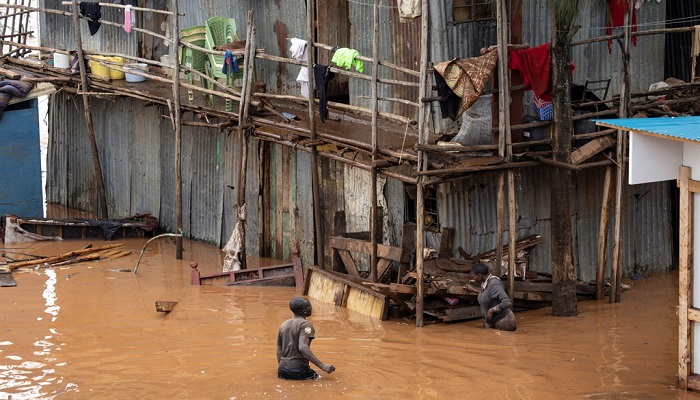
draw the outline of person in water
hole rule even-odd
[[[335,369],[334,365],[322,363],[310,349],[310,344],[316,334],[312,323],[306,319],[312,314],[312,305],[308,300],[302,297],[295,297],[289,303],[290,310],[294,313],[293,317],[282,323],[279,329],[277,341],[278,379],[299,380],[316,379],[321,376],[308,366],[310,362],[325,372],[331,374]]]
[[[480,289],[475,289],[470,284],[465,285],[465,289],[478,295],[477,299],[481,308],[484,319],[484,327],[507,331],[516,331],[516,319],[512,309],[512,302],[506,293],[500,278],[491,274],[487,266],[482,263],[477,263],[472,267],[471,271],[474,281],[480,284]]]

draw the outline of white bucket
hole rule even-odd
[[[70,66],[71,56],[69,55],[55,52],[53,56],[54,66],[54,67],[64,69],[68,69]]]

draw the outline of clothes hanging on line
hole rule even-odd
[[[135,15],[132,11],[132,5],[127,5],[124,10],[124,28],[125,32],[130,33],[131,31],[132,26],[135,22]]]
[[[290,38],[291,44],[290,51],[292,58],[298,61],[306,62],[308,59],[307,41],[302,39],[294,38]],[[296,79],[300,86],[300,92],[303,97],[308,97],[309,93],[309,80],[308,67],[302,66]]]
[[[364,62],[358,59],[359,53],[357,50],[348,48],[338,48],[334,53],[331,61],[335,63],[338,66],[347,70],[350,70],[353,66],[358,72],[363,73],[364,69]]]
[[[319,113],[321,121],[325,123],[328,118],[329,114],[327,106],[328,98],[327,100],[328,83],[335,77],[335,73],[331,71],[329,66],[318,64],[313,64],[314,75],[314,82],[319,95]]]
[[[443,118],[448,117],[455,120],[478,100],[486,85],[491,78],[498,59],[497,51],[490,51],[483,55],[476,57],[464,59],[455,59],[437,64],[434,68],[438,92],[441,98],[440,105]]]
[[[523,80],[525,86],[525,90],[532,90],[534,94],[545,101],[552,101],[551,62],[550,42],[535,47],[511,52],[509,56],[508,68],[519,72]],[[574,63],[570,63],[570,74],[573,74],[575,67]]]
[[[636,32],[637,30],[636,10],[634,8],[630,9],[628,0],[608,0],[609,4],[609,12],[608,21],[605,31],[606,35],[612,35],[613,28],[624,26],[624,16],[627,11],[631,12],[631,32]],[[609,53],[612,53],[612,40],[608,40],[608,45]],[[632,43],[636,46],[637,38],[633,36],[631,39]]]
[[[101,25],[99,21],[101,17],[101,5],[97,2],[86,2],[82,1],[79,5],[81,15],[90,18],[90,21],[88,21],[88,25],[89,29],[91,35],[95,35],[99,29]]]

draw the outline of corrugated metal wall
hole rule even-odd
[[[624,186],[623,199],[622,262],[625,273],[633,272],[665,271],[672,267],[675,249],[673,239],[673,217],[669,206],[673,200],[673,181],[655,184]],[[478,174],[467,179],[441,185],[438,193],[440,225],[456,228],[454,254],[459,258],[458,245],[472,255],[496,248],[496,232],[497,174]],[[537,271],[551,273],[550,244],[550,196],[548,168],[539,167],[517,171],[515,184],[517,211],[516,240],[532,234],[541,234],[546,242],[536,246],[529,255],[530,268]],[[578,277],[584,280],[595,279],[598,236],[604,169],[597,169],[573,175],[572,217],[574,256]],[[608,242],[607,273],[609,277],[612,248],[612,220]],[[506,233],[509,227],[506,220],[504,227]],[[504,237],[504,245],[507,241],[507,232]]]
[[[147,107],[140,101],[128,99],[106,100],[91,98],[111,218],[149,211],[158,217],[164,230],[175,231],[174,140],[170,123],[160,117],[168,111],[159,106]],[[261,142],[249,140],[246,200],[248,206],[247,247],[250,254],[263,253],[273,257],[287,257],[290,234],[298,239],[304,261],[313,260],[314,248],[310,155],[267,144],[270,158],[260,157]],[[233,205],[236,201],[237,164],[235,135],[202,128],[184,127],[182,134],[184,231],[190,237],[222,246],[228,239],[234,223]],[[60,93],[52,98],[47,195],[50,202],[93,212],[97,203],[90,148],[87,142],[81,100]],[[627,270],[667,269],[672,261],[673,248],[670,210],[672,184],[626,187],[625,196],[623,262]],[[229,2],[211,0],[206,2],[180,2],[183,27],[202,24],[210,15],[229,15],[237,20],[241,38],[245,30],[245,13],[254,8],[260,46],[272,54],[286,55],[286,37],[305,36],[305,1],[278,2],[273,0]],[[495,247],[495,203],[494,174],[485,174],[441,186],[439,201],[441,224],[456,229],[455,248],[460,245],[473,254]],[[493,23],[451,24],[451,1],[445,3],[431,2],[431,60],[435,62],[476,55],[479,48],[496,42]],[[518,173],[518,237],[540,232],[547,242],[531,252],[531,266],[538,271],[549,271],[549,187],[546,173],[537,168]],[[581,279],[591,279],[594,272],[602,169],[576,175],[576,201],[573,217],[577,247],[575,255]],[[347,207],[347,190],[370,173],[360,172],[349,174],[345,165],[321,158],[320,165],[324,237],[331,235],[335,211],[345,210],[349,221],[365,219],[367,210]],[[408,66],[417,57],[419,20],[399,22],[394,0],[389,5],[381,8],[380,57]],[[404,216],[404,189],[401,183],[388,178],[383,191],[385,199],[385,243],[399,245]],[[364,2],[350,2],[351,44],[365,55],[371,54],[372,7]],[[536,45],[549,37],[547,7],[541,1],[523,0],[525,40]],[[578,72],[592,78],[612,75],[617,65],[617,57],[607,55],[607,46],[602,43],[596,53],[573,53]],[[259,62],[258,74],[275,92],[296,91],[296,67],[285,67]],[[271,197],[262,214],[284,239],[263,250],[259,241],[262,221],[256,211],[260,192]],[[42,23],[42,32],[58,32],[46,38],[53,45],[72,43],[70,25],[52,16]],[[604,14],[601,3],[593,2],[582,9],[589,31],[604,25]],[[131,41],[110,43],[108,32],[106,37],[92,43],[104,50],[130,52],[134,45]],[[655,63],[638,68],[634,81],[642,90],[658,71]],[[657,41],[640,40],[632,56],[661,49]],[[357,95],[370,93],[365,82],[351,82],[352,101],[362,102]],[[653,1],[640,12],[640,22],[656,11]],[[260,160],[268,160],[275,173],[266,178]],[[395,92],[383,89],[379,95],[401,97],[402,87]],[[610,59],[595,69],[587,59]],[[331,260],[332,253],[326,248],[326,266]],[[367,203],[367,195],[354,201]],[[265,184],[276,191],[263,191]],[[438,237],[430,236],[432,246]],[[656,251],[647,251],[652,244]]]

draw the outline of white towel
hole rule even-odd
[[[308,85],[308,68],[306,67],[302,67],[298,75],[296,80],[300,85],[300,91],[302,96],[307,97],[308,97],[309,92]]]
[[[290,50],[292,58],[293,58],[299,61],[308,61],[308,52],[306,48],[307,42],[308,41],[296,38],[291,38],[291,45]]]

